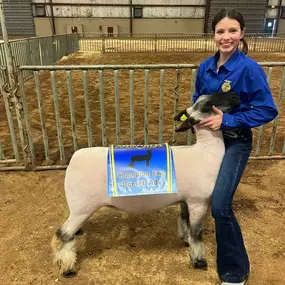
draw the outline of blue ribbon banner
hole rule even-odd
[[[138,146],[130,145],[116,146],[110,145],[108,153],[108,173],[107,177],[108,191],[108,197],[114,197],[143,195],[156,194],[177,193],[176,179],[172,152],[168,144],[157,144],[153,145],[148,145]]]

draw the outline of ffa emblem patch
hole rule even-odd
[[[224,80],[224,82],[222,86],[222,91],[227,92],[231,90],[231,84],[230,86],[231,82],[232,81],[226,80]]]

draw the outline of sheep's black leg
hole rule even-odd
[[[190,246],[190,258],[194,268],[202,269],[206,269],[207,267],[207,262],[205,258],[205,253],[203,240],[202,235],[202,223],[198,223],[190,226],[190,234],[191,236],[190,241],[191,239]]]
[[[206,213],[207,209],[207,203],[194,204],[188,203],[189,214],[190,234],[189,242],[190,246],[190,258],[192,265],[193,263],[194,268],[198,268],[205,269],[207,268],[207,262],[205,256],[205,248],[202,236],[202,227],[203,219]]]
[[[189,212],[188,207],[186,202],[181,202],[180,205],[180,215],[178,221],[178,234],[183,242],[185,246],[189,247],[190,229],[189,216]]]

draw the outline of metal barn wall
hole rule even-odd
[[[35,36],[34,22],[32,13],[32,9],[31,0],[3,0],[4,12],[8,34],[10,36]],[[2,29],[0,33],[2,34]]]
[[[264,29],[264,21],[267,8],[267,0],[210,0],[209,15],[207,30],[208,32],[212,32],[212,28],[211,26],[212,20],[221,8],[231,9],[235,9],[241,12],[245,19],[246,25],[246,33],[263,33]]]
[[[81,26],[83,33],[105,33],[106,27],[113,27],[119,34],[126,33],[143,33],[147,34],[154,33],[202,33],[204,28],[204,24],[206,0],[53,0],[52,5],[49,1],[43,0],[32,0],[34,15],[36,36],[49,35],[53,32],[51,25],[53,23],[56,33],[66,33],[70,25],[75,26]],[[45,8],[45,15],[37,15],[37,9],[40,6]],[[142,9],[142,17],[135,16],[134,9]],[[113,33],[115,37],[118,34]]]

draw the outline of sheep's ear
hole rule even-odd
[[[188,109],[184,109],[184,110],[180,112],[174,116],[174,120],[177,121],[184,122],[189,116],[189,115],[186,110]]]
[[[189,118],[187,119],[181,123],[181,125],[174,131],[177,132],[183,132],[188,130],[192,128],[193,126],[191,120],[192,122],[191,118]]]

